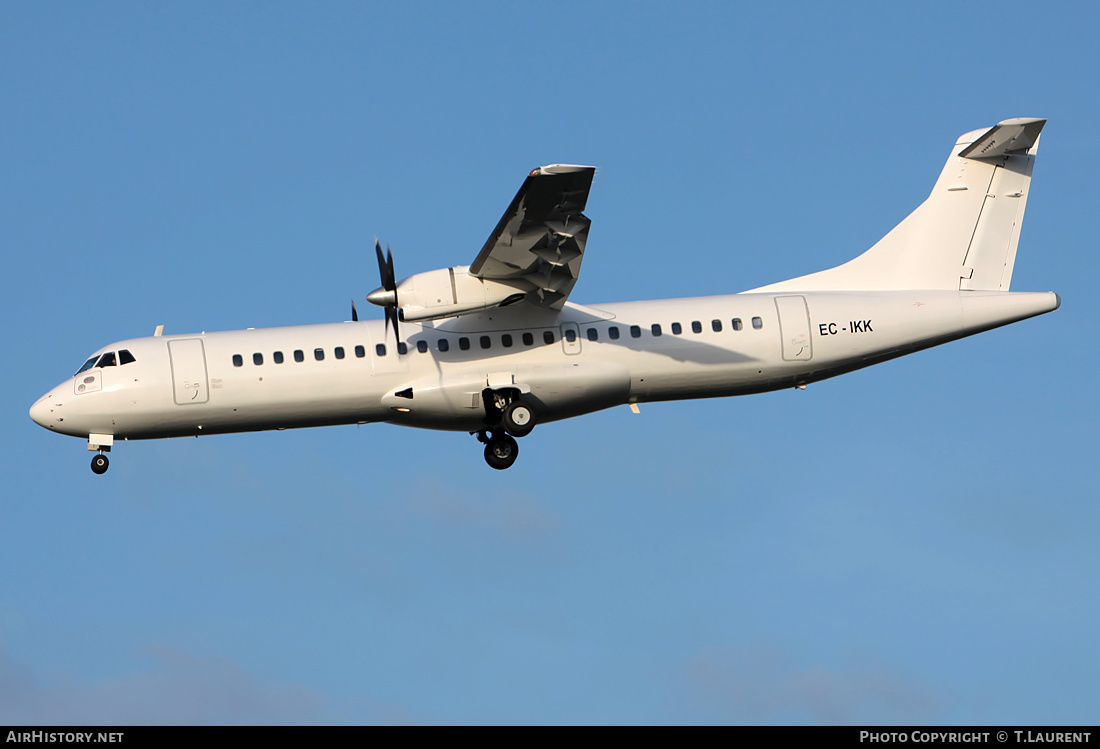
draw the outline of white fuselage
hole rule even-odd
[[[486,428],[485,392],[512,388],[533,405],[541,423],[627,403],[746,394],[802,385],[1052,310],[1060,304],[1056,294],[970,291],[760,293],[610,304],[592,307],[568,304],[559,312],[523,304],[435,322],[403,323],[399,331],[408,351],[403,354],[381,320],[129,339],[104,347],[101,352],[127,350],[135,361],[90,369],[60,383],[32,406],[31,418],[53,431],[76,436],[109,435],[116,439],[141,439],[354,423],[385,422],[437,429],[476,431]]]

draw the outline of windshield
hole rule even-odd
[[[125,365],[136,361],[134,355],[128,349],[121,349],[117,354],[117,361],[115,352],[107,352],[101,355],[93,356],[86,361],[76,373],[79,374],[96,366],[101,367],[107,367],[119,365]]]

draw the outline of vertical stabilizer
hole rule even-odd
[[[829,290],[913,290],[920,289],[1005,291],[1009,289],[1040,131],[1047,120],[1032,118],[1017,118],[1003,121],[989,130],[978,130],[960,136],[929,198],[873,247],[855,259],[837,267],[753,290],[759,292]]]

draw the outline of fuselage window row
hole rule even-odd
[[[78,373],[94,367],[116,366],[115,351],[88,359]],[[125,365],[136,360],[128,350],[119,350],[118,362]],[[439,352],[448,352],[450,348],[449,338],[438,338],[435,346]],[[606,333],[610,340],[618,340],[621,334],[619,326],[609,325]],[[592,342],[599,342],[599,330],[593,327],[586,329],[586,338]],[[514,347],[514,337],[504,332],[501,336],[501,345],[505,348]],[[491,335],[479,336],[479,344],[482,349],[490,349],[493,344]],[[428,353],[430,345],[426,339],[419,339],[415,345],[418,353]],[[532,346],[535,342],[533,332],[523,332],[520,337],[525,346]],[[471,340],[464,336],[458,339],[459,349],[463,351],[471,350]],[[546,329],[543,333],[544,343],[548,345],[555,343],[556,339],[553,331]],[[654,323],[649,327],[653,337],[660,337],[664,333],[660,323]],[[335,359],[342,360],[347,356],[344,347],[337,346],[332,350]],[[387,355],[387,344],[380,343],[375,346],[375,356],[382,357]],[[566,341],[571,343],[577,340],[576,331],[567,328],[563,334]],[[641,338],[642,328],[636,324],[628,327],[632,338]],[[744,328],[741,318],[732,318],[731,323],[732,330],[741,332]],[[674,335],[681,335],[684,331],[680,322],[672,322],[669,327]],[[752,329],[759,330],[763,328],[763,319],[755,315],[751,320]],[[711,330],[720,333],[723,329],[723,321],[714,318],[711,322]],[[314,359],[321,362],[326,358],[324,348],[314,348]],[[271,355],[275,365],[284,363],[283,351],[276,351]],[[691,332],[698,334],[704,332],[701,321],[692,321]],[[356,358],[365,358],[366,352],[364,345],[356,345],[354,349]],[[304,351],[299,349],[293,352],[294,361],[301,363],[305,360]],[[254,365],[259,366],[263,364],[263,353],[257,352],[252,355]],[[243,356],[235,353],[231,359],[235,367],[243,366]],[[398,354],[408,353],[408,343],[398,341]]]

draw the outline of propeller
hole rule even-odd
[[[358,318],[356,306],[353,299],[351,302],[351,312],[352,310],[351,318],[353,322],[357,322]]]
[[[366,300],[385,308],[385,316],[387,328],[392,325],[396,339],[400,341],[398,326],[399,313],[397,305],[397,293],[393,258],[391,249],[387,245],[387,254],[383,255],[378,239],[375,238],[375,247],[382,286],[369,294]]]

